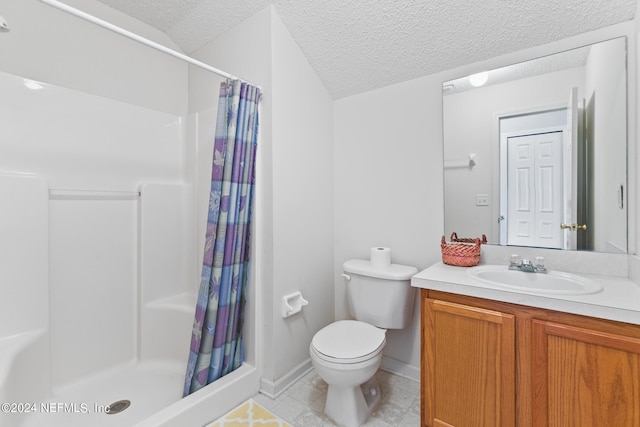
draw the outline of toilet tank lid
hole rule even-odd
[[[418,273],[418,269],[415,267],[396,264],[392,264],[383,266],[373,264],[368,260],[353,259],[344,262],[343,267],[344,272],[383,279],[390,280],[409,280],[414,275]]]

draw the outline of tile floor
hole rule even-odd
[[[255,401],[295,427],[336,427],[323,413],[323,409],[326,396],[327,386],[316,373],[313,369],[278,397],[273,399],[261,394],[254,396]],[[420,415],[419,382],[380,370],[376,375],[382,390],[382,400],[363,426],[372,427],[418,427],[420,423]]]

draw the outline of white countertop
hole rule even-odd
[[[440,262],[424,270],[413,276],[411,282],[414,287],[441,291],[499,301],[577,314],[606,319],[620,321],[640,325],[640,287],[628,278],[589,274],[576,274],[596,281],[602,285],[603,291],[594,294],[580,295],[549,295],[528,293],[524,291],[508,289],[478,281],[470,277],[466,273],[467,268],[447,265]]]

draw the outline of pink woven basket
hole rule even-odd
[[[460,238],[458,237],[456,232],[453,232],[450,237],[450,241],[452,242],[461,243],[475,243],[478,238]],[[485,244],[487,243],[487,239],[485,234],[483,234],[481,239],[480,242],[481,244]]]
[[[483,234],[483,241],[479,238],[473,239],[473,243],[468,243],[464,241],[457,241],[447,243],[443,234],[441,241],[441,245],[442,259],[445,264],[456,266],[467,267],[478,265],[480,258],[480,248],[482,243],[486,242],[486,238]],[[452,235],[452,241],[455,234],[454,232]],[[472,239],[464,239],[468,241]]]

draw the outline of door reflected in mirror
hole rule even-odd
[[[445,233],[466,237],[486,236],[490,244],[621,253],[627,253],[627,92],[626,37],[614,39],[487,72],[485,82],[478,86],[467,77],[445,82],[443,86],[444,183]]]

